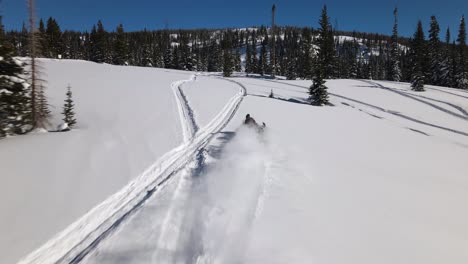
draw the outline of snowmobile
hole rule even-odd
[[[249,115],[251,114],[247,114],[246,117],[245,122],[244,120],[244,125],[248,127],[256,130],[256,132],[260,134],[264,132],[266,127],[266,126],[265,122],[262,122],[262,125],[260,125]]]

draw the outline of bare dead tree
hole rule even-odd
[[[45,128],[45,124],[49,122],[47,120],[50,114],[48,107],[45,91],[44,80],[40,79],[41,72],[41,68],[37,59],[40,49],[39,33],[36,28],[35,0],[28,0],[29,18],[29,47],[31,60],[30,67],[31,97],[32,119],[32,124],[33,128]]]

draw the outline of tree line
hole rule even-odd
[[[394,10],[394,24],[391,36],[370,33],[337,31],[331,25],[325,5],[319,19],[319,28],[285,26],[270,28],[264,26],[244,29],[152,30],[126,32],[122,23],[111,31],[106,30],[102,21],[98,21],[89,32],[62,30],[57,20],[51,17],[45,23],[41,18],[37,30],[32,22],[29,29],[24,24],[22,30],[5,31],[0,27],[0,137],[10,134],[24,133],[37,126],[37,120],[46,120],[49,113],[43,83],[37,77],[28,78],[34,70],[25,71],[26,67],[14,57],[78,59],[117,65],[129,65],[194,71],[223,72],[224,76],[229,76],[234,72],[243,72],[250,74],[286,76],[288,80],[308,79],[313,81],[310,91],[310,103],[318,105],[328,104],[325,79],[340,78],[372,79],[410,82],[414,91],[424,91],[424,84],[438,85],[463,89],[468,89],[468,49],[466,43],[466,27],[464,15],[460,20],[456,40],[452,41],[451,31],[447,27],[444,40],[440,39],[441,29],[435,15],[430,18],[428,36],[426,40],[423,24],[420,20],[411,39],[398,36],[398,9]],[[30,68],[35,67],[35,63],[30,63]]]
[[[223,72],[227,75],[235,71],[268,75],[275,69],[278,75],[285,76],[289,79],[312,79],[317,65],[318,42],[320,41],[320,29],[292,27],[275,27],[275,32],[264,26],[249,29],[195,30],[146,30],[134,32],[125,32],[123,25],[119,25],[112,31],[107,31],[101,20],[94,25],[90,32],[62,31],[57,21],[53,18],[49,18],[46,23],[40,20],[38,31],[41,47],[39,57],[88,60],[100,63],[154,67],[194,71]],[[354,78],[414,82],[467,89],[467,54],[465,20],[461,19],[456,40],[452,42],[450,29],[446,30],[444,41],[439,38],[441,30],[435,16],[431,17],[429,28],[429,38],[425,39],[424,32],[420,23],[414,36],[410,39],[398,37],[397,13],[395,9],[395,21],[392,36],[365,33],[337,31],[330,26],[330,31],[334,38],[330,43],[334,50],[334,63],[330,67],[329,78]],[[6,40],[14,46],[16,56],[29,56],[28,30],[24,27],[19,31],[6,32]],[[272,49],[276,53],[275,66],[272,59]]]

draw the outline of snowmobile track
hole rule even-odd
[[[181,119],[184,138],[183,144],[168,152],[141,175],[136,178],[121,190],[104,201],[54,237],[45,244],[22,259],[19,263],[78,263],[96,248],[99,243],[106,238],[123,222],[142,207],[147,200],[169,183],[171,178],[191,161],[195,155],[207,145],[217,132],[221,131],[231,120],[234,116],[247,93],[246,88],[238,82],[222,78],[224,80],[236,83],[240,88],[238,93],[230,99],[224,107],[209,124],[199,130],[196,124],[193,113],[179,86],[191,80],[176,81],[171,86],[176,96],[176,101]]]

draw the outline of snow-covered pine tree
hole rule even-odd
[[[328,104],[328,97],[327,86],[325,85],[325,81],[322,76],[324,76],[323,69],[322,70],[320,64],[316,70],[316,74],[314,78],[313,79],[313,83],[309,89],[309,100],[312,105],[320,106]]]
[[[466,27],[465,18],[466,17],[462,16],[460,24],[459,32],[457,40],[458,44],[458,65],[456,73],[456,84],[457,88],[464,89],[468,89],[468,59],[466,39]]]
[[[331,77],[325,74],[332,74],[330,71],[330,63],[328,60],[332,54],[334,56],[333,36],[331,30],[331,26],[329,18],[327,13],[327,9],[326,5],[324,5],[319,23],[320,25],[319,31],[319,35],[317,41],[318,43],[317,66],[315,69],[315,75],[313,79],[313,83],[309,89],[309,101],[314,105],[320,106],[328,104],[328,95],[327,88],[325,84],[325,77]]]
[[[431,16],[431,19],[429,33],[429,43],[428,47],[430,62],[430,80],[432,84],[437,85],[441,85],[442,73],[442,62],[441,45],[439,37],[440,31],[440,27],[438,22],[435,16]]]
[[[398,82],[401,80],[401,69],[399,63],[399,54],[398,33],[398,10],[399,9],[395,8],[393,13],[394,15],[394,24],[391,39],[390,66],[390,80]]]
[[[71,129],[76,123],[74,108],[74,104],[72,96],[71,86],[69,85],[68,84],[65,102],[63,108],[63,113],[62,111],[63,117],[63,121],[68,124],[68,125]]]
[[[423,71],[426,49],[424,33],[421,21],[418,21],[417,28],[412,41],[411,50],[412,73],[411,78],[411,84],[412,90],[417,91],[424,91],[424,86],[425,80],[424,69]]]
[[[0,24],[0,108],[0,138],[9,135],[26,133],[28,131],[32,128],[31,111],[31,107],[28,86],[25,80],[22,79],[23,70],[20,64],[13,59],[13,47],[5,42],[3,28]]]

